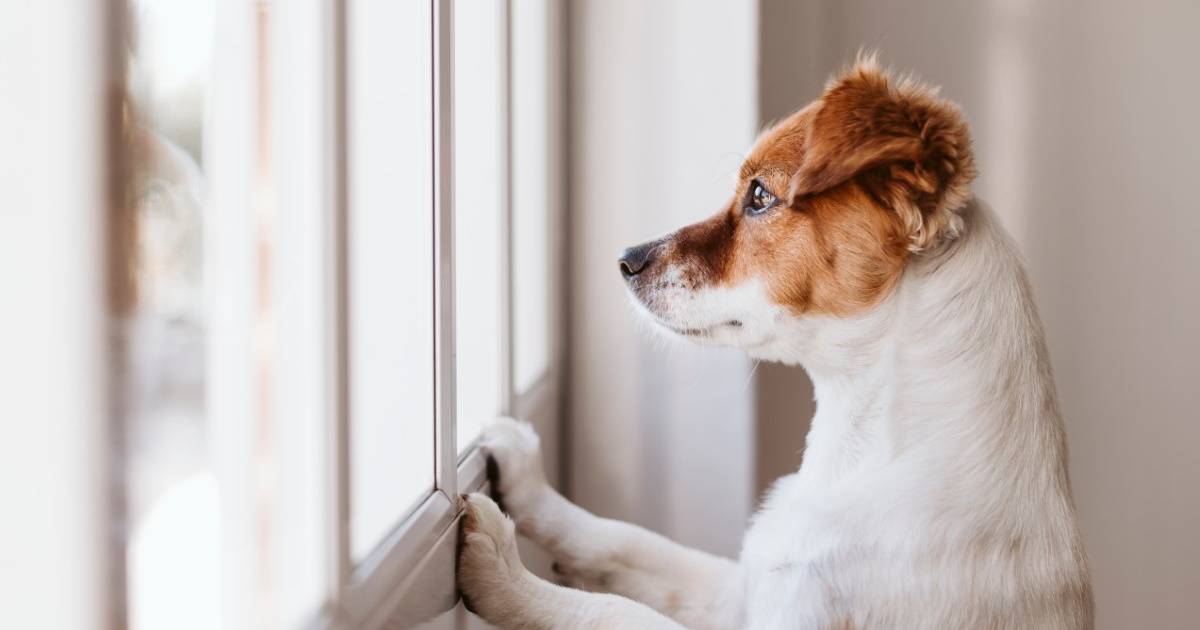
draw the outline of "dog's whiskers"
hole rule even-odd
[[[761,361],[756,360],[743,386],[742,391],[744,393],[748,387],[761,362]]]

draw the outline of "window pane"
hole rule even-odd
[[[547,20],[548,8],[546,0],[520,0],[512,3],[513,211],[514,355],[514,386],[517,393],[523,393],[541,377],[549,366],[550,336],[549,284],[550,280],[548,219],[549,165],[548,25]]]
[[[504,206],[502,76],[502,3],[491,0],[462,0],[454,4],[455,180],[457,412],[458,426],[457,440],[460,452],[468,448],[477,435],[482,422],[500,412],[502,359],[501,354],[501,211]]]
[[[365,557],[417,502],[432,490],[434,481],[433,282],[431,3],[372,0],[347,3],[348,103],[348,150],[349,380],[350,394],[351,550],[356,561]]]
[[[201,170],[206,99],[212,54],[214,7],[212,2],[174,3],[157,0],[140,0],[132,4],[133,31],[124,136],[130,162],[126,213],[120,226],[127,246],[124,268],[115,270],[128,285],[119,306],[126,341],[123,392],[126,432],[126,485],[130,530],[127,548],[130,629],[217,627],[220,622],[220,537],[218,488],[209,455],[205,397],[207,326],[203,285],[205,173]]]

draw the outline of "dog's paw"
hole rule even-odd
[[[539,437],[529,424],[508,418],[497,418],[484,427],[480,444],[481,449],[495,465],[488,468],[494,498],[515,518],[519,520],[528,515],[533,508],[538,496],[547,486],[543,469]]]
[[[500,510],[496,503],[484,495],[476,493],[465,497],[465,507],[461,530],[457,580],[465,605],[474,613],[491,622],[509,617],[515,612],[511,608],[522,602],[522,591],[527,585],[531,576],[521,563],[517,549],[514,525]]]

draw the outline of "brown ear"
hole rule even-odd
[[[975,174],[968,130],[958,106],[938,98],[936,90],[907,79],[895,86],[870,56],[828,87],[808,125],[803,163],[792,179],[792,197],[816,194],[862,174],[862,181],[898,213],[910,241],[910,250],[919,251],[943,238],[955,236],[962,227],[958,213],[969,198],[969,185]]]

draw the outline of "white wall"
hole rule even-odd
[[[0,548],[0,599],[4,626],[58,630],[96,630],[114,628],[119,606],[113,600],[123,576],[114,564],[112,470],[107,432],[112,426],[108,376],[114,366],[107,325],[111,294],[105,277],[109,235],[104,224],[112,209],[109,185],[111,101],[112,41],[96,24],[104,24],[109,3],[98,0],[51,0],[38,3],[0,3],[0,82],[5,91],[0,103],[0,372],[0,503],[3,507]]]
[[[1200,72],[1199,3],[1186,0],[1137,2],[994,0],[990,2],[857,0],[798,2],[763,0],[764,24],[762,85],[765,114],[776,117],[789,97],[797,107],[816,95],[811,68],[830,72],[864,46],[876,46],[887,61],[943,86],[945,95],[963,104],[971,120],[981,172],[976,191],[996,208],[1028,258],[1047,331],[1068,427],[1076,496],[1094,570],[1099,629],[1197,627],[1194,599],[1200,589],[1200,400],[1200,251],[1200,208],[1195,184],[1200,174]]]
[[[569,246],[569,489],[574,500],[598,513],[646,525],[686,543],[730,555],[737,553],[753,498],[751,364],[741,352],[662,343],[649,335],[628,306],[616,256],[624,248],[716,213],[731,192],[733,174],[757,130],[755,2],[613,1],[572,4],[569,114],[571,139]]]

